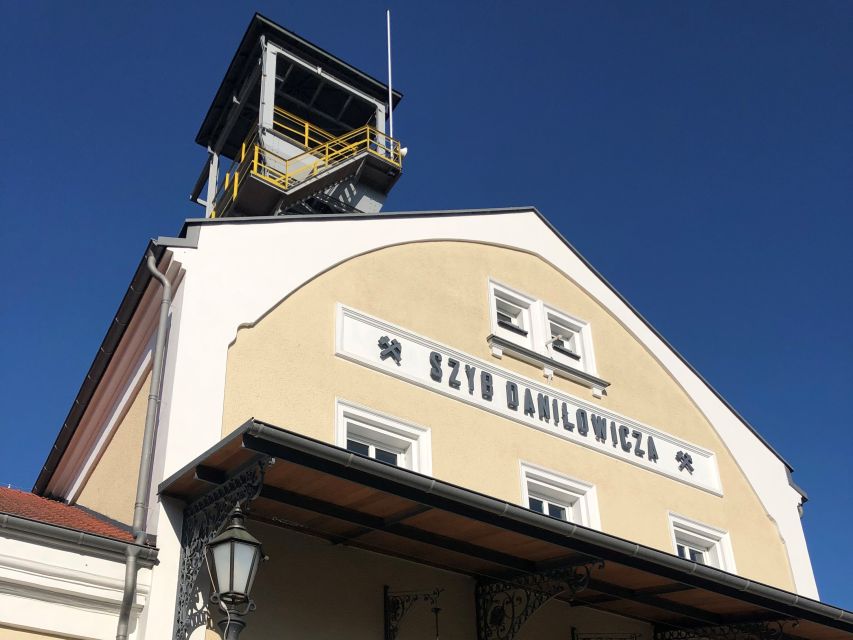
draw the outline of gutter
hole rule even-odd
[[[9,514],[0,514],[0,531],[20,539],[36,542],[50,541],[51,546],[123,563],[129,548],[134,548],[140,566],[150,568],[157,562],[158,552],[157,548],[98,535]]]
[[[787,616],[807,620],[853,633],[853,612],[849,611],[711,567],[688,561],[668,553],[582,526],[557,520],[510,503],[456,486],[415,472],[384,464],[331,445],[252,419],[234,433],[242,435],[245,448],[331,473],[330,466],[343,467],[362,482],[433,507],[446,510],[565,546],[567,537],[574,541],[573,550],[652,572],[691,586],[705,589],[754,604]],[[183,471],[161,484],[161,492]],[[391,490],[382,480],[396,484]]]
[[[165,275],[157,269],[158,260],[150,248],[146,255],[146,267],[152,278],[156,279],[162,287],[162,292],[153,358],[151,380],[147,406],[136,492],[132,529],[136,545],[141,545],[145,542],[148,510],[148,502],[151,485],[155,438],[160,406],[163,366],[172,297],[172,287]],[[127,640],[129,632],[129,620],[132,608],[135,601],[138,572],[138,546],[128,546],[126,550],[126,563],[122,602],[117,625],[116,640]]]

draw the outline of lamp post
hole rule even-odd
[[[218,605],[227,616],[218,623],[222,633],[224,640],[237,640],[245,625],[243,617],[256,607],[249,595],[260,561],[265,558],[262,551],[260,542],[247,531],[244,525],[245,516],[238,503],[230,514],[230,522],[222,532],[207,544],[206,557],[214,583],[214,592],[210,598],[211,603]]]

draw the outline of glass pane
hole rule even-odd
[[[688,559],[687,551],[683,544],[677,544],[677,553],[679,557],[683,558]]]
[[[566,520],[566,509],[559,505],[548,503],[548,513],[550,516],[564,520]]]
[[[347,442],[347,450],[363,455],[368,456],[369,454],[369,446],[360,442],[354,440],[348,439]]]
[[[246,594],[255,550],[254,545],[238,542],[234,543],[234,590]]]
[[[499,319],[519,327],[523,328],[521,320],[522,314],[522,309],[519,307],[499,298],[496,304],[496,311]]]
[[[386,450],[381,449],[378,447],[376,447],[375,452],[375,456],[377,460],[390,464],[397,465],[397,454]]]
[[[529,500],[529,508],[540,513],[544,513],[544,505],[542,500],[536,498],[530,497]]]
[[[229,581],[231,567],[231,544],[226,542],[217,545],[211,548],[214,563],[217,583],[218,588],[220,592],[231,591],[231,585]]]
[[[694,549],[690,549],[690,559],[696,562],[701,564],[705,564],[704,553],[701,551]]]

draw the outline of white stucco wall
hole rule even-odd
[[[124,562],[104,559],[81,553],[4,535],[0,537],[0,629],[7,627],[64,637],[100,640],[115,638],[118,617],[122,599],[125,569]],[[135,603],[131,612],[130,635],[131,640],[142,637],[137,630],[137,619],[147,602],[151,578],[151,569],[140,569]]]
[[[444,216],[413,216],[311,220],[296,219],[246,223],[207,223],[200,228],[198,249],[174,248],[174,257],[187,271],[173,309],[155,472],[155,485],[220,440],[228,348],[241,325],[254,323],[279,301],[318,274],[354,256],[388,246],[415,241],[446,240],[478,242],[513,248],[541,257],[566,275],[613,314],[653,355],[689,395],[726,444],[770,516],[776,521],[787,550],[798,593],[811,597],[818,596],[797,507],[801,496],[789,485],[785,466],[673,351],[532,211]],[[177,507],[160,505],[157,530],[161,567],[154,573],[164,577],[147,615],[150,637],[167,637],[174,609],[174,585],[177,560],[180,552]]]

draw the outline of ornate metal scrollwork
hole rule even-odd
[[[438,614],[441,610],[438,606],[439,597],[444,589],[438,588],[431,591],[411,592],[391,592],[388,586],[384,586],[384,640],[395,640],[399,632],[401,620],[419,600],[430,604],[431,610],[436,617],[436,628],[438,624]]]
[[[218,532],[226,522],[236,503],[245,504],[256,498],[262,488],[264,472],[270,460],[264,459],[251,465],[185,507],[181,544],[181,554],[176,612],[175,640],[187,640],[194,629],[207,624],[209,616],[203,598],[200,605],[197,579],[204,563],[205,546]]]
[[[580,565],[574,565],[523,576],[505,581],[478,582],[476,589],[478,640],[512,640],[523,625],[539,607],[558,595],[568,591],[572,596],[589,586],[591,567],[603,568],[605,562],[599,561]]]
[[[699,627],[691,629],[677,629],[655,632],[655,640],[782,640],[786,639],[785,626],[790,625],[792,629],[798,627],[798,621],[794,619],[783,619],[772,621],[750,622],[713,626]]]

